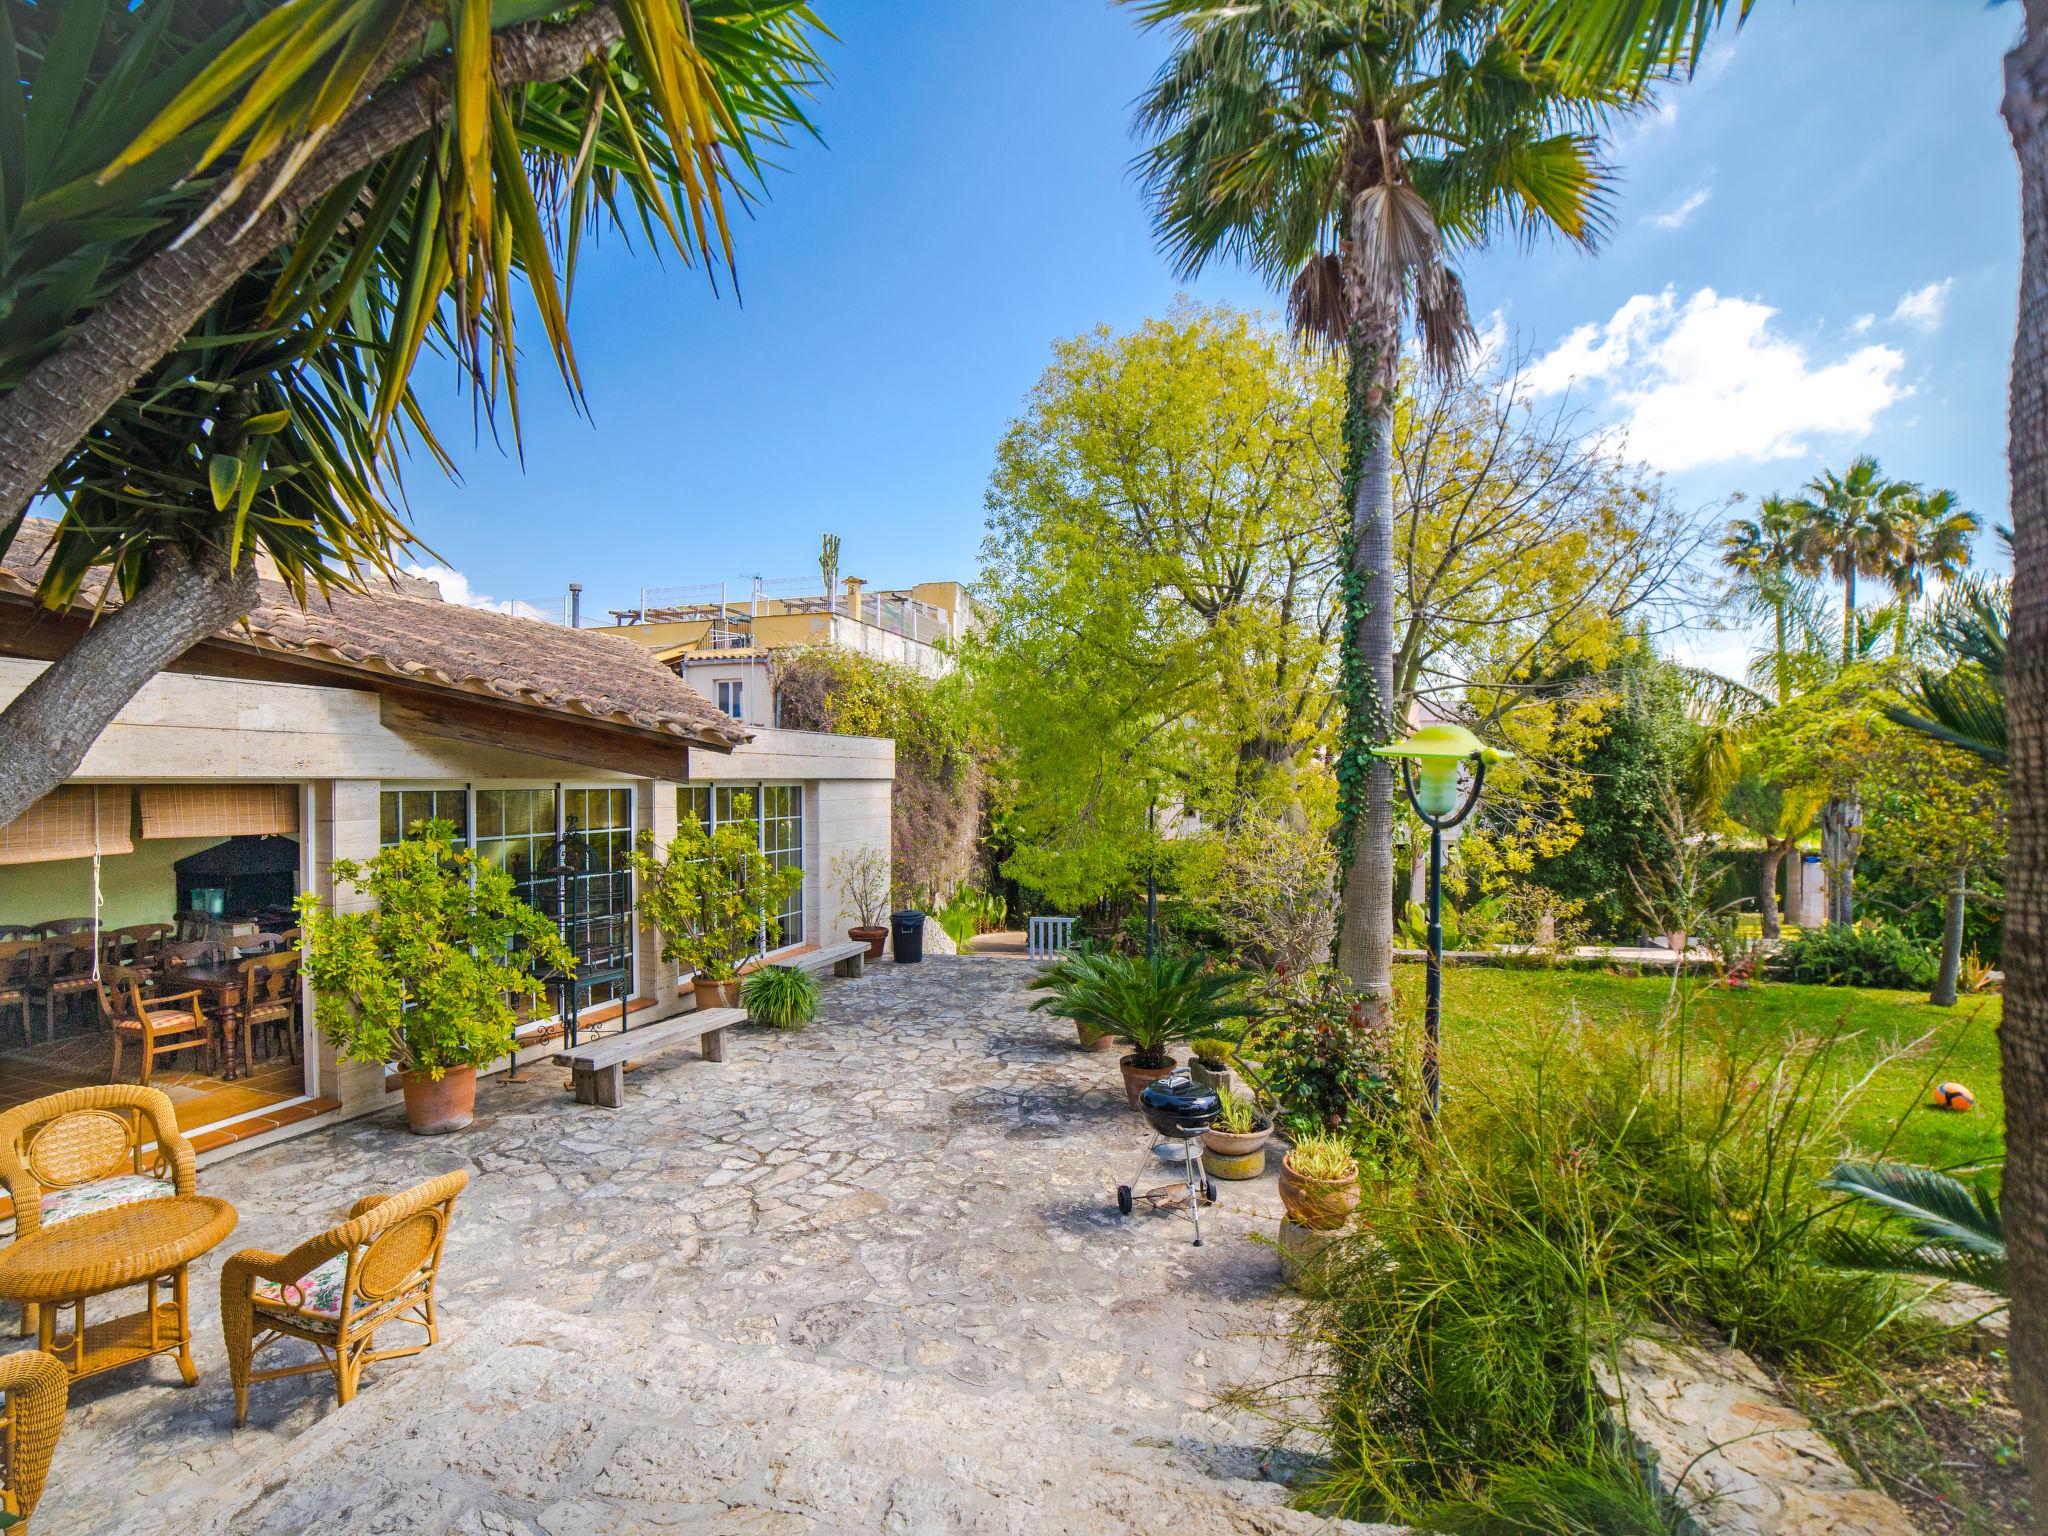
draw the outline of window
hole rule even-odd
[[[722,712],[735,719],[743,718],[742,680],[721,680],[716,683],[717,708]]]
[[[753,827],[758,846],[772,858],[777,868],[803,868],[803,793],[801,785],[727,785],[687,784],[678,787],[678,822],[693,820],[706,831],[737,822]],[[765,953],[805,942],[804,882],[800,881],[771,925],[761,935],[758,952]],[[739,815],[735,804],[743,796],[751,802],[745,817]]]
[[[561,911],[564,894],[555,881],[537,878],[556,839],[571,830],[588,841],[591,856],[588,870],[567,907],[579,920],[579,931],[569,936],[579,959],[579,974],[592,982],[582,993],[583,1008],[628,998],[633,990],[634,906],[629,856],[635,830],[632,790],[624,786],[452,788],[454,787],[390,787],[380,791],[380,846],[393,846],[417,821],[447,819],[482,860],[510,874],[523,898],[547,915]]]
[[[462,788],[405,788],[381,790],[379,798],[380,824],[380,847],[389,847],[403,840],[417,823],[429,820],[447,820],[455,825],[458,840],[467,841],[469,828],[468,791]]]

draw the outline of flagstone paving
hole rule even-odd
[[[829,986],[820,1021],[801,1033],[737,1030],[723,1065],[672,1055],[629,1074],[624,1110],[575,1106],[555,1069],[481,1087],[476,1124],[451,1138],[412,1138],[394,1110],[201,1170],[201,1189],[235,1202],[242,1224],[227,1248],[192,1273],[201,1384],[183,1390],[164,1359],[79,1386],[36,1527],[49,1532],[453,1532],[513,1536],[639,1532],[1154,1532],[1192,1535],[1367,1530],[1290,1511],[1267,1470],[1259,1426],[1214,1411],[1220,1389],[1280,1369],[1281,1297],[1269,1235],[1279,1215],[1271,1180],[1227,1186],[1198,1250],[1184,1218],[1115,1214],[1112,1191],[1144,1143],[1110,1056],[1078,1051],[1071,1028],[1027,1011],[1025,961],[937,957]],[[255,1386],[249,1427],[236,1432],[214,1299],[220,1258],[237,1247],[284,1249],[335,1219],[352,1199],[458,1166],[471,1169],[442,1265],[443,1343],[425,1355],[372,1368],[354,1404],[337,1408],[325,1376]]]

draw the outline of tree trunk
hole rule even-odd
[[[1779,840],[1766,837],[1760,862],[1757,900],[1763,942],[1776,942],[1781,936],[1781,919],[1777,893],[1778,879],[1783,860],[1794,844],[1791,839]]]
[[[1786,622],[1784,598],[1780,596],[1774,603],[1775,623],[1775,666],[1776,702],[1781,706],[1788,701]]]
[[[1852,563],[1844,577],[1842,660],[1845,666],[1853,662],[1855,653],[1855,623],[1856,573]]]
[[[232,574],[223,559],[192,559],[172,548],[159,553],[155,570],[134,599],[110,610],[68,651],[36,678],[0,716],[0,826],[12,821],[37,800],[70,777],[117,713],[154,675],[208,636],[248,615],[258,591],[252,562]]]
[[[1824,804],[1820,816],[1822,864],[1828,879],[1826,919],[1829,926],[1846,926],[1854,922],[1854,868],[1862,839],[1862,810],[1859,795],[1851,794],[1832,797]]]
[[[1956,1003],[1958,994],[1957,988],[1963,942],[1966,892],[1966,871],[1958,871],[1955,884],[1946,897],[1943,938],[1938,971],[1930,996],[1930,1002],[1935,1006],[1950,1007]]]
[[[1364,598],[1347,639],[1362,697],[1346,700],[1354,716],[1347,740],[1354,753],[1390,739],[1393,689],[1394,596],[1391,355],[1396,339],[1378,325],[1360,324],[1351,343],[1350,388],[1365,391],[1365,400],[1351,403],[1366,436],[1356,460],[1350,578]],[[1345,873],[1338,955],[1344,974],[1382,1010],[1391,1009],[1393,942],[1393,775],[1385,758],[1365,757],[1354,765],[1363,778],[1350,832],[1350,859]]]
[[[2010,491],[2015,543],[2012,628],[2006,669],[2011,800],[2005,891],[2005,1005],[1999,1037],[2006,1113],[2006,1153],[2001,1191],[2010,1275],[2012,1385],[2022,1413],[2027,1458],[2039,1509],[2048,1485],[2048,0],[2026,0],[2026,40],[2007,57],[2004,110],[2014,142],[2021,178],[2023,241],[2017,334],[2012,365],[2009,412]]]

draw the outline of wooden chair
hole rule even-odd
[[[258,1030],[274,1037],[281,1037],[292,1061],[299,1060],[300,957],[295,953],[261,955],[239,962],[241,982],[231,1016],[226,1022],[231,1036],[238,1031],[241,1039],[241,1068],[245,1073],[253,1060],[253,1038]]]
[[[37,931],[45,938],[60,938],[69,936],[93,928],[93,919],[89,917],[75,917],[43,921],[36,925]]]
[[[146,970],[152,969],[159,963],[164,945],[175,930],[171,925],[162,923],[134,925],[103,931],[102,948],[102,964],[130,966]]]
[[[43,1228],[89,1212],[148,1199],[196,1193],[195,1152],[180,1131],[172,1101],[158,1089],[117,1084],[73,1089],[19,1105],[0,1114],[0,1183],[13,1203],[16,1241]],[[23,1307],[22,1332],[24,1337],[34,1329],[35,1308]]]
[[[96,985],[101,1009],[114,1038],[111,1081],[119,1083],[124,1041],[135,1040],[141,1049],[140,1084],[147,1088],[157,1058],[197,1048],[207,1050],[207,1071],[216,1069],[219,1023],[204,1011],[199,990],[148,997],[142,994],[143,975],[130,967],[104,968]]]
[[[36,976],[38,940],[0,942],[0,1015],[12,1010],[19,1014],[24,1047],[32,1044],[31,1017],[31,996]]]
[[[228,1258],[221,1275],[222,1320],[235,1397],[235,1425],[246,1423],[250,1383],[328,1370],[335,1375],[339,1403],[351,1402],[364,1365],[421,1353],[438,1340],[433,1291],[454,1201],[468,1182],[468,1172],[457,1169],[396,1195],[370,1195],[354,1203],[347,1221],[305,1241],[283,1255],[248,1249]],[[321,1358],[302,1364],[259,1371],[252,1368],[257,1353],[286,1337],[314,1345]],[[424,1328],[425,1341],[390,1350],[373,1347],[378,1330],[399,1323]]]
[[[90,931],[47,939],[39,946],[32,988],[44,1001],[47,1041],[55,1041],[56,1015],[60,1004],[69,1004],[90,995],[96,986],[93,976],[95,945]]]
[[[33,941],[41,938],[41,930],[33,924],[0,924],[0,942]]]
[[[61,1431],[68,1397],[68,1377],[58,1360],[35,1349],[0,1357],[0,1457],[0,1509],[19,1520],[10,1530],[26,1534],[42,1492]]]

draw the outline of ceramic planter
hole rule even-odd
[[[1355,1165],[1344,1179],[1333,1181],[1305,1179],[1294,1171],[1292,1151],[1283,1158],[1278,1184],[1282,1202],[1289,1216],[1299,1225],[1320,1231],[1336,1230],[1344,1226],[1360,1202],[1359,1178]]]
[[[416,1134],[428,1135],[449,1133],[467,1127],[473,1119],[477,1070],[473,1067],[452,1067],[437,1081],[424,1072],[404,1071],[399,1074],[410,1130]]]
[[[1189,1060],[1189,1071],[1193,1080],[1220,1093],[1227,1091],[1238,1092],[1236,1074],[1228,1064],[1212,1067],[1197,1057]]]
[[[1135,1054],[1120,1057],[1120,1066],[1130,1107],[1136,1111],[1139,1107],[1139,1095],[1146,1086],[1167,1076],[1174,1071],[1177,1064],[1170,1056],[1166,1065],[1159,1067],[1134,1066]]]
[[[737,1008],[740,1003],[740,981],[736,978],[720,981],[697,977],[693,984],[696,1005],[699,1009],[718,1008]]]
[[[1212,1129],[1204,1133],[1205,1167],[1216,1177],[1235,1180],[1253,1179],[1263,1175],[1265,1164],[1265,1146],[1272,1133],[1271,1123],[1250,1132],[1238,1133]]]
[[[856,926],[848,930],[848,937],[852,940],[865,943],[868,947],[866,959],[878,959],[882,957],[889,935],[889,929],[884,926]]]

